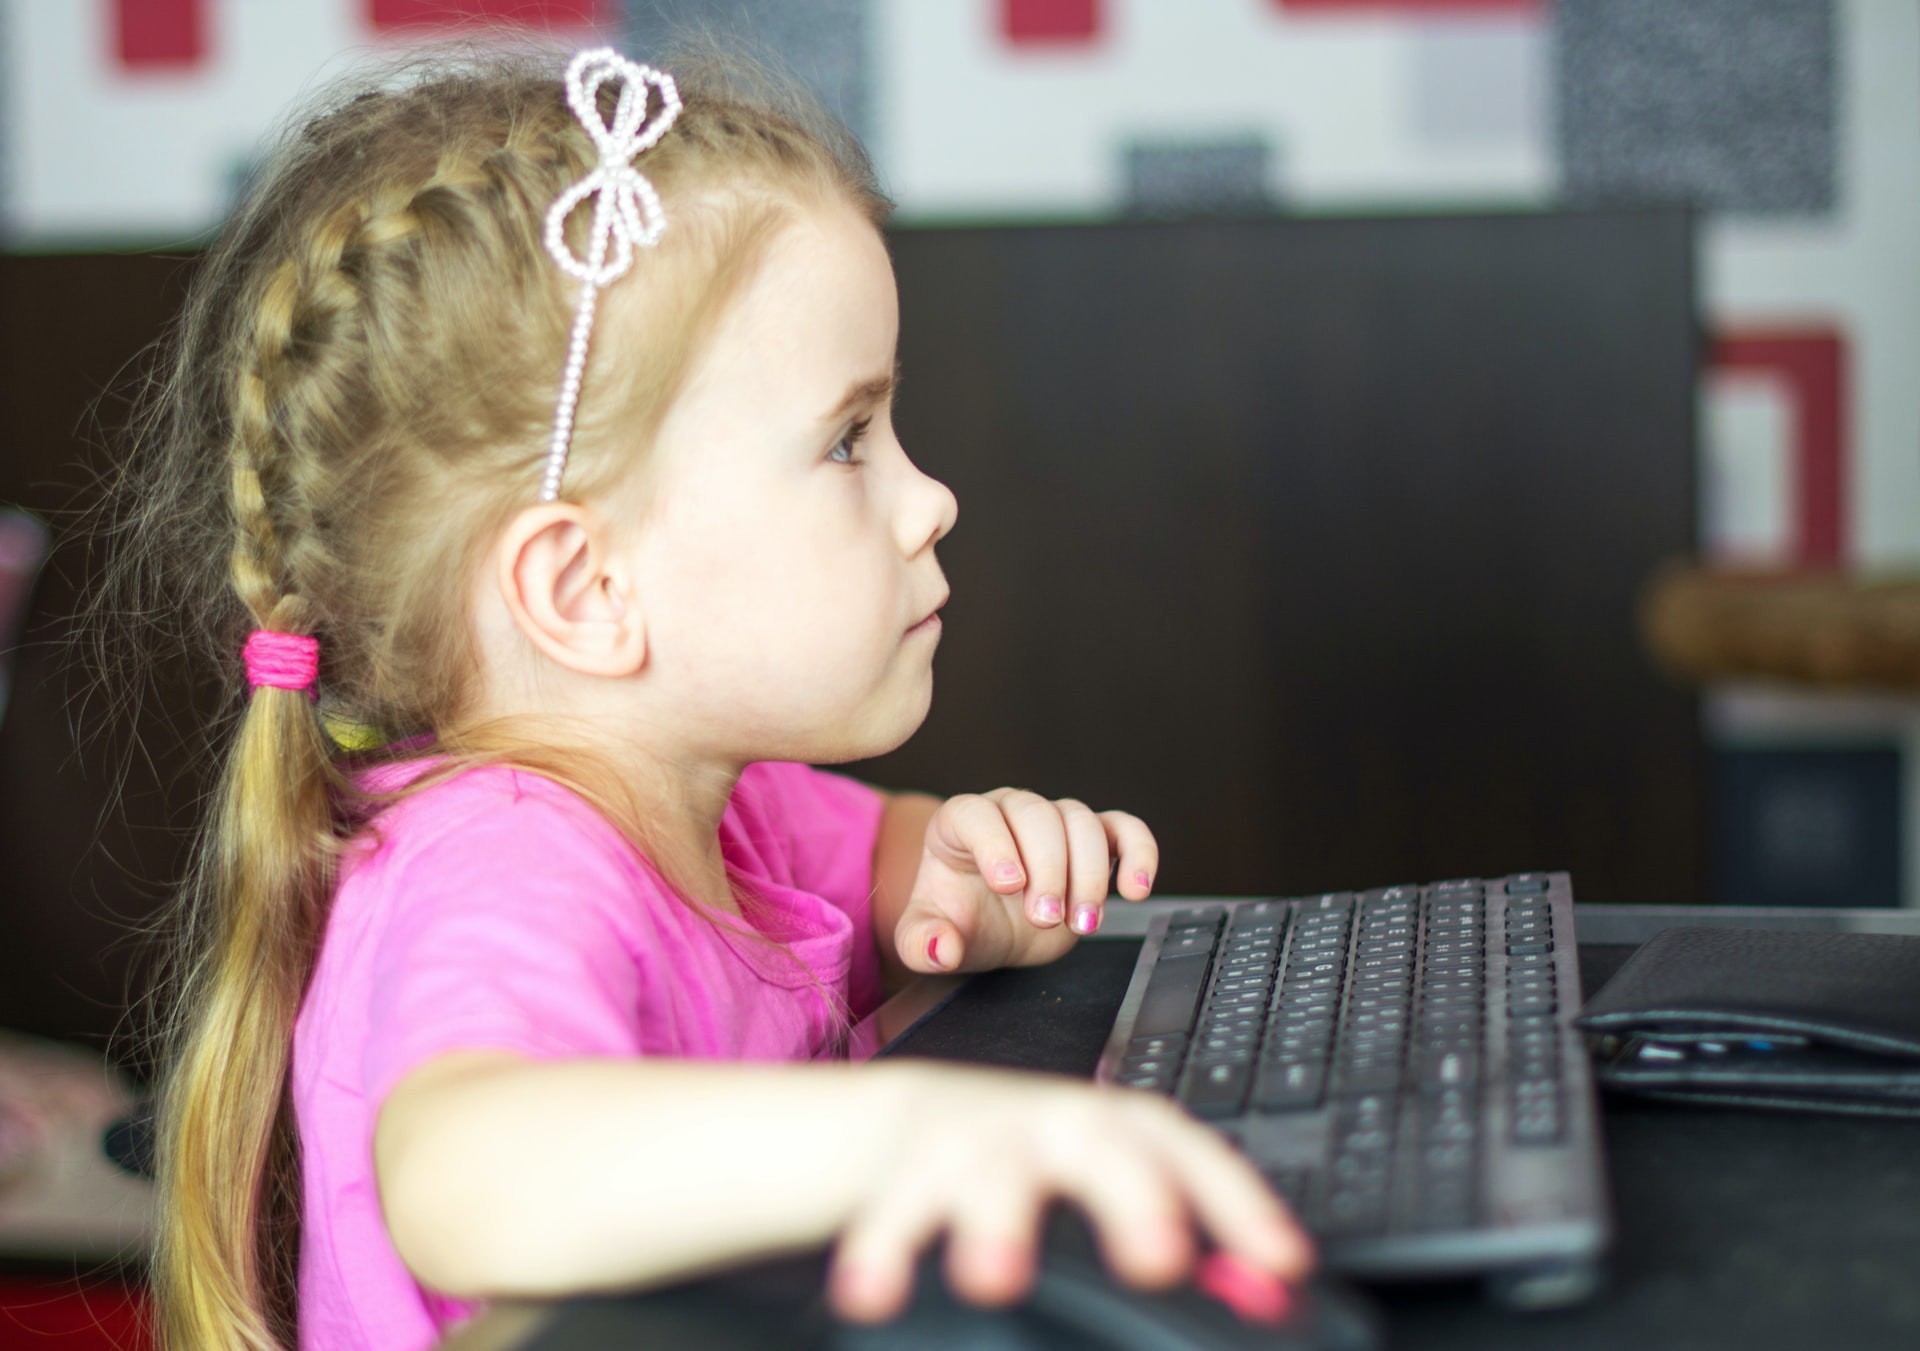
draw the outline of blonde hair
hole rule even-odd
[[[586,792],[644,848],[637,806],[577,745],[556,751],[502,728],[463,724],[478,668],[464,602],[485,548],[513,514],[536,499],[575,294],[541,242],[548,206],[593,166],[595,151],[563,99],[563,53],[493,50],[448,53],[335,90],[291,130],[203,261],[149,391],[119,483],[112,596],[121,617],[172,613],[193,630],[229,690],[244,698],[236,657],[250,628],[314,635],[321,640],[320,696],[264,688],[230,708],[212,744],[222,766],[177,908],[178,957],[164,990],[157,1168],[161,1218],[153,1269],[163,1346],[279,1348],[295,1339],[299,1180],[287,1085],[293,1024],[316,957],[340,847],[371,812],[352,772],[381,753],[347,756],[327,728],[430,734],[452,769],[480,761],[519,764]],[[675,127],[637,163],[664,200],[669,228],[608,294],[645,306],[646,323],[616,325],[607,309],[586,376],[563,493],[586,500],[626,482],[726,305],[793,210],[840,201],[880,224],[888,207],[852,137],[759,70],[709,53],[665,59],[685,102]],[[673,861],[650,855],[671,882]]]

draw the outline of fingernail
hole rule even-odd
[[[936,966],[941,965],[938,949],[939,936],[937,932],[930,937],[927,948],[927,953],[929,961]]]
[[[873,1317],[876,1306],[883,1305],[889,1292],[883,1275],[867,1267],[840,1265],[835,1268],[830,1279],[835,1299],[856,1317],[867,1320]]]
[[[1050,895],[1043,895],[1035,900],[1034,909],[1037,920],[1043,923],[1056,923],[1062,918],[1064,911],[1063,903],[1061,897]]]
[[[1152,880],[1148,872],[1144,870],[1140,870],[1136,872],[1134,879],[1137,885],[1143,888],[1147,888],[1151,886]]]
[[[1090,905],[1083,905],[1075,908],[1071,926],[1076,932],[1085,935],[1095,932],[1099,927],[1101,919],[1100,908]]]
[[[1291,1307],[1292,1297],[1286,1286],[1273,1275],[1243,1262],[1230,1254],[1221,1252],[1204,1256],[1196,1266],[1193,1284],[1231,1308],[1248,1322],[1273,1325],[1282,1322]]]
[[[996,866],[996,875],[1002,882],[1011,882],[1020,880],[1023,875],[1021,867],[1016,863],[1004,862]]]

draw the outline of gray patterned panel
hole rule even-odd
[[[1837,130],[1836,19],[1832,0],[1554,0],[1553,23],[1558,143],[1567,197],[1582,202],[1686,201],[1710,210],[1751,214],[1827,214],[1835,206]]]
[[[1265,136],[1255,131],[1229,137],[1133,139],[1122,144],[1125,213],[1135,216],[1169,216],[1250,212],[1273,208],[1274,152]]]
[[[750,48],[772,55],[813,91],[814,95],[862,141],[870,143],[873,124],[871,29],[867,16],[868,0],[628,0],[628,56],[641,61],[679,33],[706,31],[724,39],[730,35],[744,36]]]

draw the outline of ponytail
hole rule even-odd
[[[159,1099],[157,1179],[164,1216],[153,1261],[162,1348],[233,1348],[274,1351],[294,1342],[299,1194],[297,1146],[287,1090],[293,1027],[321,933],[333,851],[332,773],[326,739],[308,692],[263,686],[255,690],[240,717],[183,901],[196,924],[184,959],[170,1056]],[[274,628],[289,627],[292,614],[274,614]]]

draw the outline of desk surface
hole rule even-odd
[[[1603,1127],[1616,1229],[1610,1288],[1585,1307],[1548,1314],[1512,1315],[1484,1301],[1474,1284],[1375,1287],[1394,1348],[1553,1348],[1557,1351],[1615,1351],[1619,1348],[1910,1348],[1920,1344],[1920,1120],[1878,1120],[1663,1105],[1613,1098],[1603,1100]],[[922,1025],[899,1048],[900,1053],[1088,1074],[1095,1065],[1137,954],[1137,941],[1120,938],[1083,944],[1058,965],[978,976],[940,1016]],[[1920,913],[1853,911],[1736,911],[1643,907],[1579,908],[1583,988],[1592,993],[1651,933],[1679,922],[1920,934]],[[1117,916],[1113,928],[1143,929],[1146,915]]]
[[[1865,1351],[1920,1346],[1920,1122],[1758,1112],[1603,1099],[1603,1128],[1616,1230],[1610,1287],[1584,1307],[1544,1314],[1513,1314],[1485,1301],[1474,1283],[1370,1287],[1385,1317],[1390,1347],[1429,1351],[1549,1348],[1559,1351],[1831,1348]],[[1087,1075],[1097,1062],[1156,903],[1112,908],[1104,933],[1052,966],[994,972],[974,978],[947,1006],[903,1039],[897,1053]],[[1591,994],[1654,932],[1677,923],[1920,934],[1920,913],[1899,911],[1803,911],[1621,906],[1578,908],[1583,986]],[[487,1314],[449,1343],[470,1350],[517,1346],[542,1316],[524,1307]]]

